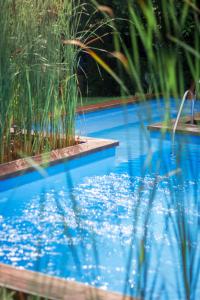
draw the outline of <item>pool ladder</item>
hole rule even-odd
[[[175,139],[175,135],[179,120],[184,106],[185,101],[187,98],[188,94],[191,94],[193,98],[191,101],[190,99],[191,103],[191,124],[194,124],[194,109],[196,98],[196,94],[193,94],[191,90],[190,89],[185,92],[183,97],[182,100],[177,116],[176,121],[175,121],[172,133],[172,145],[174,146]]]

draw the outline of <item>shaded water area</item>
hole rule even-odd
[[[119,148],[106,150],[75,160],[48,168],[46,177],[35,172],[0,182],[0,262],[65,278],[82,282],[102,288],[132,295],[139,294],[146,299],[185,299],[189,290],[191,295],[190,299],[198,299],[200,295],[200,283],[199,279],[200,257],[199,217],[200,211],[199,191],[200,175],[200,141],[199,137],[176,136],[176,151],[172,157],[171,139],[166,135],[158,134],[150,135],[146,128],[147,124],[163,120],[169,107],[169,114],[174,117],[178,111],[176,103],[172,98],[170,103],[154,100],[143,103],[86,114],[77,118],[77,133],[81,135],[120,140]],[[185,111],[191,111],[188,106]]]

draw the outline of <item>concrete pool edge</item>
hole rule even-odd
[[[66,299],[75,300],[112,300],[134,300],[134,298],[120,294],[119,293],[106,291],[74,281],[63,279],[56,277],[48,276],[44,274],[32,271],[18,269],[12,266],[0,263],[0,287],[19,292],[29,295],[38,295],[46,299],[57,300],[62,300]]]
[[[118,146],[119,142],[115,140],[102,139],[86,137],[78,137],[79,144],[60,149],[54,150],[48,153],[20,159],[6,163],[0,165],[0,180],[4,180],[10,178],[29,172],[36,170],[41,167],[45,167],[54,165],[65,161],[70,160],[84,156],[92,153],[97,152],[114,147]]]

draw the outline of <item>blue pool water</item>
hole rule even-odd
[[[137,294],[137,286],[141,295],[146,299],[186,299],[186,285],[190,288],[190,299],[200,299],[200,284],[199,279],[200,257],[199,217],[200,209],[199,193],[200,167],[200,139],[177,135],[175,149],[173,156],[170,138],[166,135],[148,133],[146,125],[164,119],[167,110],[172,117],[177,114],[177,103],[172,98],[170,102],[152,100],[142,104],[136,104],[87,114],[77,118],[77,134],[119,140],[119,147],[102,151],[88,156],[47,168],[44,175],[34,172],[15,178],[0,182],[0,262],[65,278],[78,281],[105,289],[133,295]]]

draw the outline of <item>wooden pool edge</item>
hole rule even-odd
[[[176,129],[176,133],[178,133],[186,135],[200,136],[200,127],[199,125],[195,125],[185,122],[189,122],[191,118],[190,116],[186,116],[181,118],[180,119]],[[165,133],[167,132],[173,134],[173,130],[176,119],[171,119],[168,123],[164,122],[159,122],[152,124],[148,125],[147,128],[150,131],[154,131]],[[199,121],[200,123],[200,113],[196,113],[198,114],[195,114],[195,120]]]
[[[19,269],[12,266],[0,263],[0,287],[6,288],[13,291],[20,292],[27,295],[35,295],[51,300],[123,300],[133,300],[135,299],[129,296],[124,296],[118,293],[106,291],[81,283],[67,280],[56,277],[49,276],[44,274],[32,271]]]
[[[81,144],[69,147],[51,151],[51,152],[44,155],[38,155],[27,158],[19,159],[8,163],[0,164],[0,181],[20,175],[24,173],[30,172],[36,170],[39,166],[45,167],[48,163],[48,167],[49,166],[62,162],[66,160],[70,160],[76,158],[86,155],[90,153],[97,152],[108,148],[115,147],[119,145],[119,141],[79,137],[79,141],[82,142]],[[136,103],[140,101],[142,97],[148,100],[153,99],[151,98],[160,96],[162,95],[152,94],[146,94],[142,96],[140,95],[133,96],[129,98],[107,101],[100,103],[95,104],[87,105],[77,108],[77,113],[79,114],[93,112],[100,110],[111,108],[119,107],[123,105],[132,104]],[[87,147],[85,144],[89,145],[88,149],[84,149]],[[96,146],[94,144],[96,140]]]
[[[51,166],[66,161],[74,159],[107,149],[118,146],[119,142],[115,140],[102,139],[86,137],[78,137],[79,144],[72,146],[51,151],[51,152],[43,154],[25,158],[20,159],[6,163],[0,165],[0,181],[10,178],[39,169],[43,167]]]
[[[136,95],[128,98],[113,100],[106,101],[94,104],[91,104],[78,107],[76,111],[79,114],[87,113],[92,112],[98,111],[100,110],[114,108],[119,107],[123,105],[138,103],[142,98],[146,100],[149,100],[156,97],[160,97],[163,95],[159,94],[160,95],[154,94],[145,94],[143,95]]]

